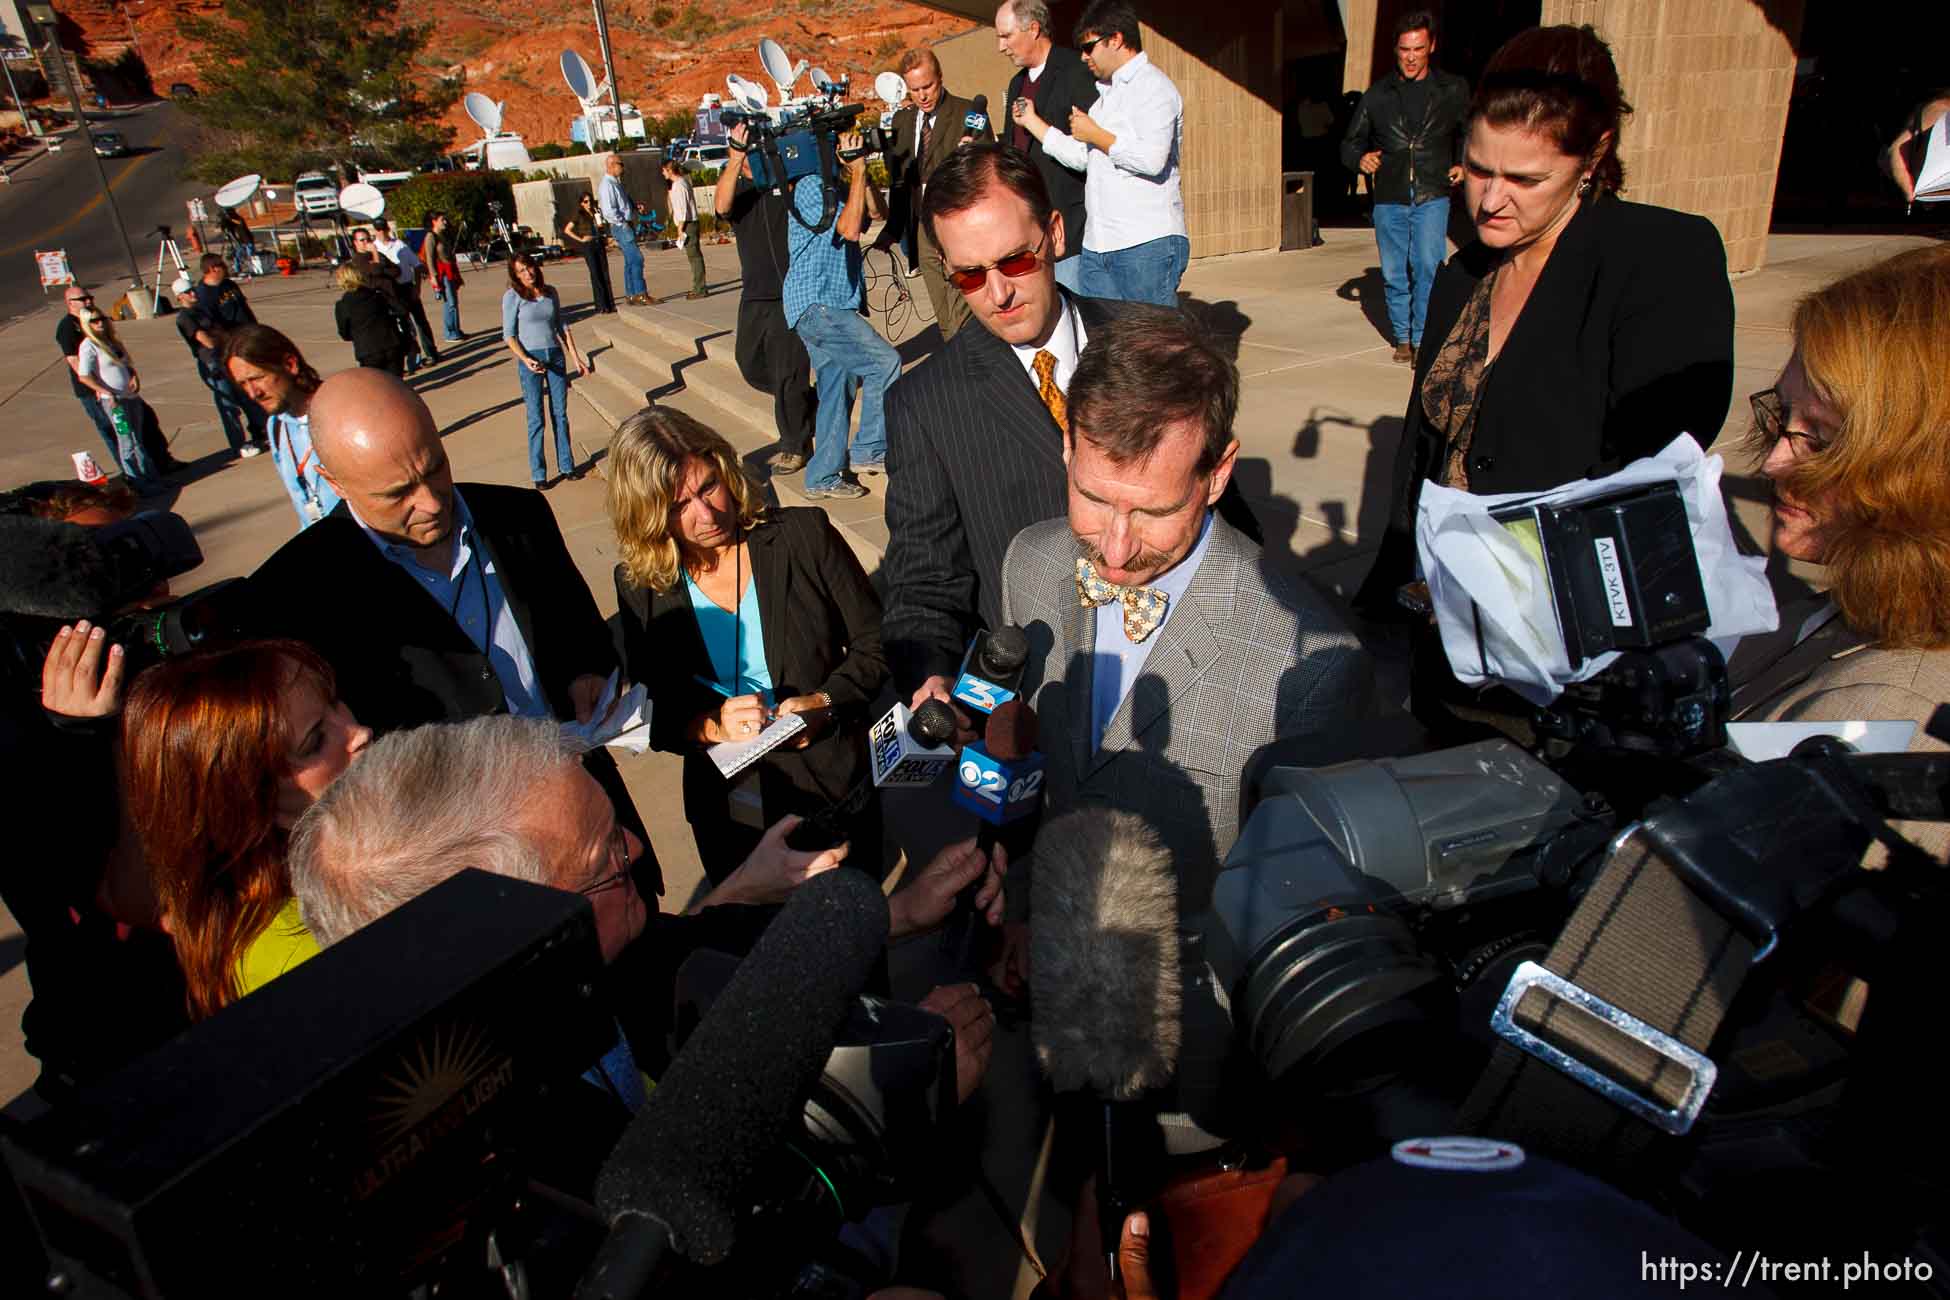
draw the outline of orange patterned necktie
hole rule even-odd
[[[1057,360],[1053,354],[1046,350],[1039,350],[1034,357],[1032,363],[1039,382],[1037,394],[1060,428],[1067,434],[1067,407],[1065,395],[1054,380]]]

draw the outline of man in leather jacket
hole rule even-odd
[[[1433,70],[1434,20],[1426,10],[1405,14],[1396,27],[1397,73],[1375,84],[1362,96],[1341,147],[1344,164],[1367,175],[1374,201],[1374,223],[1397,362],[1412,364],[1419,348],[1431,284],[1445,254],[1450,190],[1461,180],[1462,135],[1470,92],[1462,77]]]

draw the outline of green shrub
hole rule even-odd
[[[528,151],[532,160],[544,160],[560,158],[566,156],[569,152],[568,147],[560,142],[550,141],[530,147]]]
[[[470,234],[489,230],[493,218],[487,204],[492,200],[502,203],[502,216],[512,222],[514,215],[511,176],[503,171],[429,173],[415,177],[387,195],[387,216],[399,227],[422,227],[429,212],[444,211],[457,226]]]

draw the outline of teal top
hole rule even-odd
[[[685,582],[699,630],[704,641],[717,685],[731,696],[759,694],[770,707],[774,685],[766,661],[764,633],[758,605],[756,576],[746,583],[735,618],[705,595],[686,571]]]

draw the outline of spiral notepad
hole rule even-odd
[[[805,721],[799,713],[779,714],[750,740],[722,742],[708,747],[706,751],[722,775],[728,779],[735,777],[776,748],[805,730]]]

